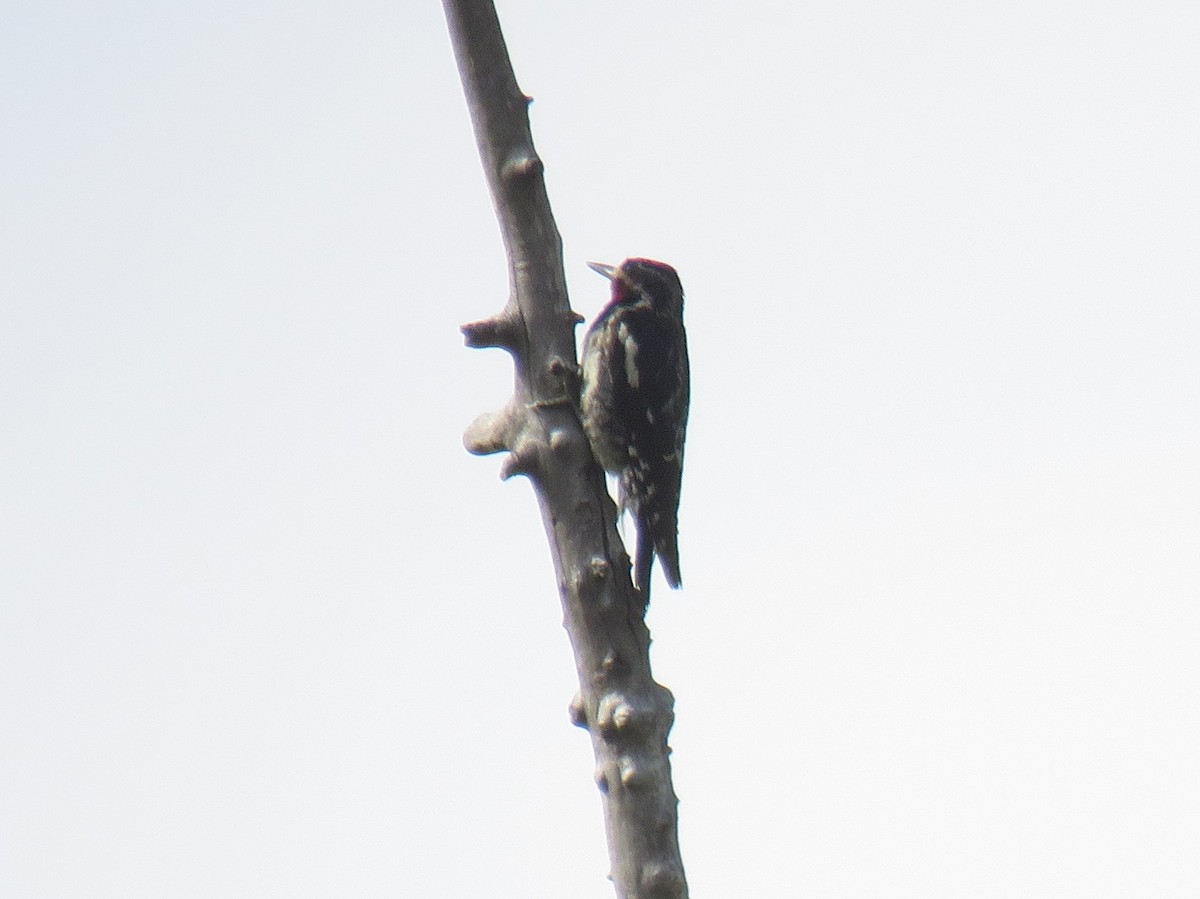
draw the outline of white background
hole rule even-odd
[[[1190,2],[505,2],[500,9],[564,242],[573,306],[591,319],[607,289],[583,264],[643,254],[676,264],[687,289],[694,395],[682,515],[683,591],[655,590],[655,674],[677,694],[674,759],[684,853],[694,896],[1200,896],[1200,14]],[[463,349],[457,327],[503,306],[508,275],[437,2],[9,2],[0,15],[0,888],[5,897],[611,897],[589,741],[566,720],[575,679],[539,517],[528,484],[461,450],[461,430],[511,391],[507,356]]]

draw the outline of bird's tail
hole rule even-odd
[[[649,603],[649,588],[654,557],[658,556],[665,579],[672,589],[678,589],[682,582],[680,567],[677,536],[672,536],[655,540],[646,528],[639,528],[638,533],[635,574],[635,584],[643,596],[644,602]]]
[[[635,585],[641,593],[645,605],[649,604],[649,595],[650,583],[654,554],[654,543],[646,527],[640,525],[637,530],[637,543],[635,569]]]
[[[679,560],[678,541],[676,535],[671,535],[670,537],[657,541],[655,545],[655,550],[659,558],[665,579],[672,589],[679,589],[682,583]]]

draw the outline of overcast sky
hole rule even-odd
[[[687,292],[694,393],[681,518],[682,592],[657,584],[652,612],[655,673],[678,697],[673,746],[683,852],[694,896],[1196,897],[1200,887],[1200,14],[1191,2],[506,2],[499,7],[563,240],[573,307],[591,319],[607,292],[584,262],[647,255],[676,265]],[[566,717],[576,681],[539,516],[529,485],[462,451],[462,429],[511,393],[511,363],[501,351],[466,351],[457,327],[504,305],[507,269],[438,2],[74,2],[7,0],[0,22],[0,890],[15,898],[612,896],[589,741]]]

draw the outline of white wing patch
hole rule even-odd
[[[623,322],[619,324],[617,333],[618,339],[622,342],[624,351],[624,363],[626,380],[632,389],[639,389],[639,374],[636,359],[638,351],[638,345],[626,324]]]

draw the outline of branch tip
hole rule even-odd
[[[530,453],[514,451],[501,463],[500,474],[500,479],[506,481],[515,476],[521,475],[530,476],[534,473],[536,466]]]
[[[490,318],[465,324],[460,327],[465,339],[465,345],[471,348],[502,348],[514,354],[520,343],[520,330],[518,318],[507,308],[506,310]]]
[[[504,451],[509,449],[512,414],[511,408],[506,407],[503,409],[483,414],[477,417],[466,430],[463,437],[464,446],[469,453],[476,455],[488,455]]]

